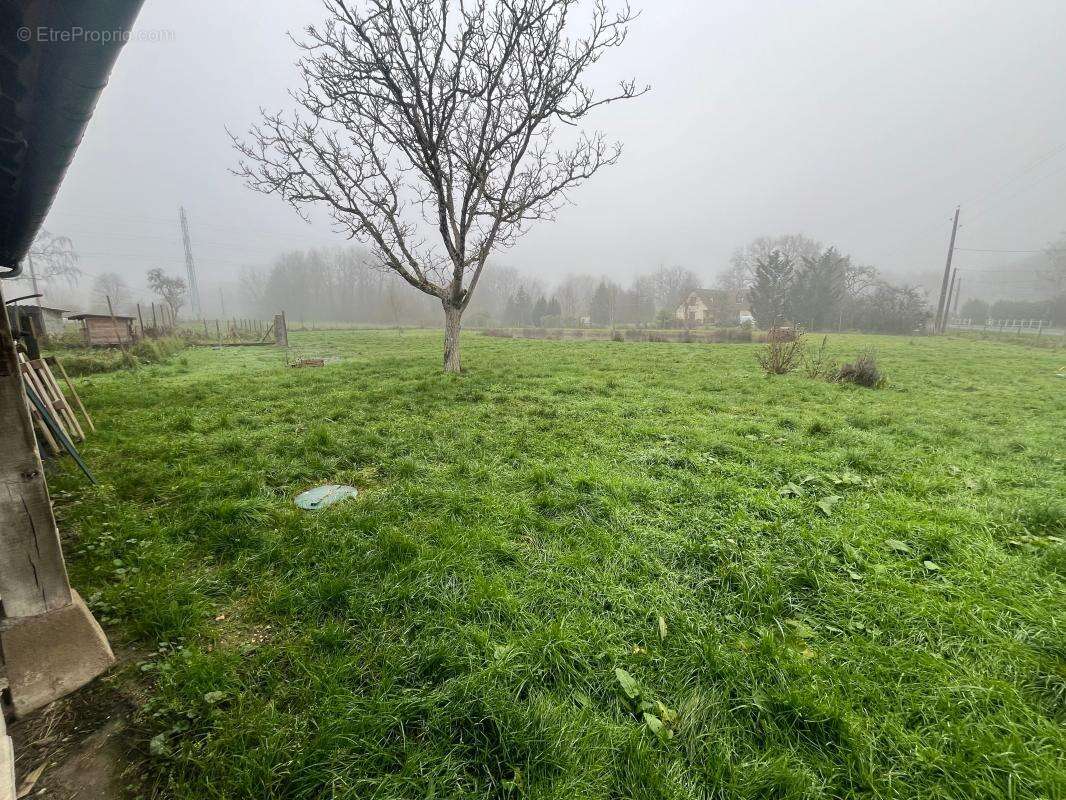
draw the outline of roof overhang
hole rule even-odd
[[[78,145],[143,0],[0,0],[0,277],[14,277],[45,218]]]

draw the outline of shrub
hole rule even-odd
[[[827,352],[828,337],[825,336],[817,350],[805,350],[803,356],[804,370],[809,378],[831,381],[837,380],[839,373],[839,369],[834,361],[829,358]]]
[[[140,365],[161,362],[185,347],[187,342],[175,337],[166,337],[154,340],[142,339],[129,346],[128,354],[117,347],[64,349],[51,350],[46,354],[59,356],[65,369],[71,377],[110,372]]]
[[[614,330],[611,335],[611,340],[615,342],[625,342],[625,337],[622,331]]]
[[[785,374],[794,371],[802,360],[805,348],[802,333],[790,328],[782,328],[772,327],[766,336],[766,346],[757,355],[757,360],[766,374]]]
[[[839,381],[851,383],[869,388],[880,388],[885,384],[886,378],[877,365],[875,354],[869,351],[862,351],[854,362],[842,364],[837,371],[836,377]]]
[[[753,327],[749,324],[727,329],[728,335],[728,341],[741,342],[749,342],[753,341]]]
[[[715,328],[709,331],[706,338],[708,342],[750,342],[754,340],[754,335],[751,326],[735,326],[727,327]]]

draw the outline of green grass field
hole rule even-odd
[[[840,359],[873,345],[890,383],[878,391],[822,382],[798,373],[768,380],[754,362],[757,345],[503,340],[465,335],[463,377],[441,375],[439,334],[333,331],[293,335],[302,354],[340,357],[321,369],[289,369],[273,348],[188,351],[164,363],[79,381],[101,431],[83,447],[102,484],[91,488],[67,465],[51,480],[74,581],[115,639],[150,653],[128,668],[124,680],[143,687],[135,734],[159,797],[203,798],[1061,798],[1066,796],[1066,386],[1063,353],[975,340],[830,336],[830,351]],[[361,497],[316,513],[292,504],[298,491],[323,482],[356,484]]]

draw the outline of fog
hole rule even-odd
[[[805,233],[889,274],[930,285],[940,278],[955,204],[963,207],[956,263],[967,277],[967,293],[1022,295],[1036,288],[1031,270],[1011,266],[1061,236],[1066,225],[1066,87],[1062,45],[1066,8],[1062,2],[693,2],[647,1],[626,45],[597,68],[604,79],[634,77],[653,86],[649,95],[600,112],[594,124],[626,147],[621,161],[575,192],[555,222],[543,222],[495,260],[550,282],[572,272],[603,274],[621,280],[661,265],[683,265],[710,283],[735,250],[761,234]],[[292,108],[286,91],[297,83],[296,49],[285,35],[323,17],[317,0],[181,0],[148,0],[44,227],[72,239],[81,259],[83,291],[100,272],[116,272],[147,297],[143,274],[152,267],[185,273],[177,208],[187,208],[205,311],[217,313],[220,289],[233,293],[241,267],[266,265],[284,251],[344,242],[323,217],[305,225],[282,200],[253,193],[228,171],[238,160],[225,130],[244,133],[262,108]]]

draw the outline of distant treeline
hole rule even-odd
[[[290,320],[324,320],[380,325],[407,324],[439,324],[440,302],[414,291],[392,273],[377,268],[365,250],[355,247],[294,251],[283,254],[267,269],[245,271],[240,278],[244,304],[263,319],[284,308]],[[661,268],[652,273],[638,276],[626,287],[608,279],[585,274],[571,275],[550,289],[545,282],[503,265],[490,264],[481,278],[466,317],[467,325],[542,325],[546,317],[558,324],[578,324],[591,318],[593,324],[654,323],[657,314],[671,319],[682,296],[701,284],[695,273],[679,267]]]
[[[897,284],[884,278],[875,267],[857,264],[851,256],[801,235],[758,238],[734,254],[729,267],[718,275],[714,286],[737,309],[750,312],[761,329],[775,324],[798,324],[812,330],[854,330],[902,334],[923,329],[932,315],[930,297],[918,287]],[[609,326],[679,327],[677,312],[681,302],[702,285],[698,275],[682,267],[661,267],[624,283],[585,273],[573,274],[553,284],[501,264],[490,264],[483,274],[464,322],[470,326],[571,327],[584,325]],[[410,288],[393,273],[376,267],[367,251],[357,246],[286,252],[266,269],[245,271],[241,279],[243,305],[264,319],[283,308],[292,322],[317,320],[379,325],[439,325],[440,302]],[[1052,294],[1053,299],[1038,302],[1001,300],[990,305],[973,299],[961,305],[959,316],[975,319],[994,318],[1043,319],[1066,325],[1066,293]]]

